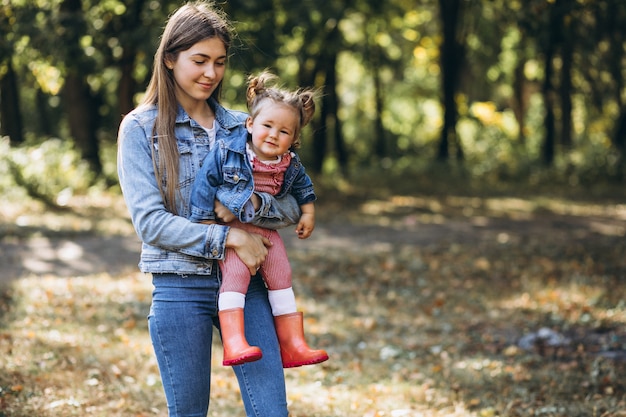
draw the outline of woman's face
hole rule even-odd
[[[287,105],[272,102],[268,99],[263,105],[254,119],[248,118],[246,124],[248,131],[251,133],[252,139],[251,147],[260,160],[274,160],[279,156],[287,152],[294,142],[298,119],[298,115],[294,109]]]
[[[176,61],[166,62],[166,64],[173,72],[176,88],[176,95],[177,99],[183,107],[192,106],[200,102],[206,101],[213,93],[224,77],[227,56],[224,44],[218,37],[206,39],[195,44],[187,50],[180,52]]]

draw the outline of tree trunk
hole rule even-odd
[[[561,124],[561,143],[566,148],[571,148],[573,141],[572,134],[573,128],[572,123],[572,110],[573,108],[571,95],[572,91],[572,74],[574,43],[573,32],[566,20],[566,16],[559,16],[562,23],[564,40],[561,43],[561,55],[562,61],[560,83]]]
[[[329,119],[328,110],[326,103],[327,99],[325,95],[322,99],[322,105],[320,111],[320,122],[312,121],[313,133],[312,162],[308,167],[315,173],[321,173],[325,156],[327,152],[327,120]]]
[[[615,132],[614,134],[613,141],[616,147],[620,152],[621,160],[623,164],[626,159],[624,153],[626,153],[626,106],[622,105],[620,109],[620,115],[616,124]]]
[[[124,48],[124,56],[120,64],[121,77],[120,79],[118,91],[118,103],[120,114],[120,122],[122,117],[131,111],[135,106],[134,99],[134,95],[136,91],[136,83],[134,77],[132,76],[135,65],[134,61],[136,52],[134,48],[130,49]]]
[[[24,142],[22,118],[21,116],[17,77],[10,58],[6,61],[7,71],[0,81],[0,135],[5,136],[9,136],[10,145],[17,145]]]
[[[612,137],[613,146],[619,151],[619,164],[622,168],[622,170],[626,168],[626,104],[622,98],[622,91],[624,87],[624,79],[622,71],[622,63],[624,55],[623,42],[624,42],[623,29],[619,19],[620,13],[617,2],[610,2],[607,12],[608,19],[606,29],[610,42],[609,67],[614,84],[615,98],[620,111],[620,115],[616,123]]]
[[[513,90],[513,98],[512,109],[519,127],[518,141],[523,145],[526,143],[525,129],[525,119],[527,106],[525,92],[526,78],[524,73],[524,69],[526,61],[525,59],[520,59],[514,71]]]
[[[84,78],[74,73],[69,73],[66,77],[63,93],[65,107],[71,134],[82,157],[90,166],[91,170],[98,175],[102,173],[102,167],[99,156],[99,143],[97,137],[97,111],[96,100],[92,95],[89,87]]]
[[[460,14],[460,0],[439,0],[440,13],[442,25],[443,39],[440,51],[440,60],[442,75],[442,88],[443,92],[442,105],[444,112],[444,118],[437,156],[438,160],[445,161],[449,159],[450,147],[455,147],[457,159],[463,159],[463,151],[457,136],[456,125],[458,114],[455,98],[457,91],[463,51],[463,46],[457,40],[457,30]]]
[[[51,115],[51,110],[48,101],[48,95],[43,92],[40,88],[36,88],[35,97],[35,104],[37,111],[37,132],[47,137],[58,136],[57,123],[53,122],[54,116]]]
[[[326,99],[323,104],[326,109],[326,118],[322,120],[322,123],[330,124],[333,128],[334,143],[336,155],[339,167],[343,170],[347,167],[348,161],[348,154],[346,150],[342,132],[342,126],[340,118],[337,116],[339,104],[338,105],[336,66],[337,54],[332,54],[329,58],[325,77],[327,89]]]
[[[319,121],[313,120],[312,124],[313,130],[313,161],[310,165],[312,172],[321,173],[324,161],[328,153],[328,131],[332,131],[337,160],[341,169],[347,167],[348,157],[343,138],[341,120],[337,117],[338,105],[336,66],[338,47],[340,40],[340,34],[337,24],[327,34],[324,42],[327,46],[315,61],[315,65],[312,71],[302,71],[305,67],[301,65],[300,79],[301,85],[312,85],[318,76],[323,79],[324,91],[322,95]]]
[[[557,9],[559,5],[557,1],[557,5],[551,5],[549,11],[550,15],[549,24],[547,30],[547,38],[544,53],[544,79],[542,85],[542,93],[545,110],[544,120],[545,134],[542,150],[542,155],[543,161],[546,166],[552,166],[555,156],[556,134],[555,117],[556,93],[553,81],[554,66],[553,62],[556,48],[557,40],[560,35],[561,27]]]
[[[374,85],[375,99],[375,111],[376,109],[374,132],[375,136],[374,155],[379,161],[388,156],[388,152],[384,127],[382,122],[383,104],[383,90],[380,72],[380,66],[381,66],[379,57],[380,53],[378,46],[374,46],[375,50],[372,61],[372,68]]]
[[[71,135],[82,157],[89,165],[92,171],[98,175],[102,174],[102,167],[99,155],[99,145],[97,137],[98,117],[98,109],[97,102],[90,89],[86,79],[89,74],[87,62],[80,44],[80,37],[84,31],[84,19],[81,0],[64,0],[60,7],[60,22],[65,28],[61,41],[66,43],[68,53],[65,59],[67,70],[64,86],[62,92],[63,103],[68,120]]]
[[[552,62],[553,58],[553,52],[552,48],[547,48],[545,60],[545,77],[542,88],[542,93],[544,102],[545,112],[544,118],[545,134],[542,150],[542,154],[544,165],[551,166],[554,160],[555,152],[555,126],[554,103],[554,94],[551,78],[552,78],[553,66]]]
[[[132,36],[127,36],[123,46],[123,53],[119,62],[119,66],[121,74],[118,91],[118,104],[120,115],[120,119],[135,107],[134,96],[137,91],[137,83],[133,75],[136,63],[137,50],[137,46]],[[124,14],[123,23],[125,28],[133,28],[142,27],[141,14],[145,2],[142,0],[136,0],[132,2],[127,2],[127,13]]]

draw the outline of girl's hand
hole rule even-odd
[[[261,199],[256,193],[252,193],[250,200],[252,202],[255,212],[259,210],[261,203]]]
[[[315,223],[315,219],[313,214],[307,213],[303,213],[296,227],[296,231],[298,238],[303,239],[310,237],[314,229]]]
[[[268,248],[272,245],[269,239],[257,234],[247,232],[237,228],[231,227],[227,237],[226,244],[226,248],[234,249],[240,259],[248,268],[251,275],[255,275],[267,256]]]
[[[236,216],[220,202],[216,198],[214,205],[214,209],[216,216],[218,220],[224,223],[228,223],[234,220],[236,220]]]

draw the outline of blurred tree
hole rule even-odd
[[[576,3],[568,0],[556,0],[546,5],[547,20],[544,32],[545,36],[538,45],[543,46],[544,58],[544,78],[542,86],[542,91],[546,115],[544,121],[546,129],[543,147],[543,160],[548,165],[552,165],[555,157],[557,142],[564,146],[564,150],[572,146],[572,66],[575,43],[574,33],[571,29],[574,9],[579,7]],[[560,141],[557,140],[557,112],[560,116]],[[559,62],[557,66],[557,57]]]
[[[561,49],[561,54],[560,83],[559,90],[561,114],[561,142],[566,150],[572,147],[573,141],[573,134],[572,117],[573,105],[572,101],[573,85],[572,79],[573,73],[573,68],[574,52],[577,45],[576,33],[572,28],[572,24],[575,24],[571,11],[564,13],[560,20],[561,35],[560,39]]]
[[[24,140],[18,88],[17,76],[10,56],[3,64],[1,79],[0,80],[0,135],[9,137],[11,145],[21,144]]]
[[[145,4],[145,0],[137,0],[133,1],[126,1],[123,13],[115,12],[115,9],[103,10],[104,25],[101,31],[107,35],[100,40],[107,43],[101,46],[111,51],[108,55],[108,64],[118,68],[120,76],[119,82],[117,102],[120,118],[132,110],[136,104],[134,99],[140,87],[144,86],[147,79],[136,79],[136,68],[138,64],[138,59],[148,50],[150,45],[146,45],[146,32],[153,32],[154,28],[160,28],[153,19],[142,21],[142,14]],[[162,17],[162,14],[158,13],[153,9],[151,14]],[[143,71],[147,75],[150,71]],[[149,37],[150,40],[155,38]]]
[[[438,0],[439,8],[439,15],[442,27],[442,40],[440,48],[440,62],[442,77],[441,87],[442,91],[441,101],[444,113],[442,130],[438,148],[437,158],[441,161],[447,160],[450,152],[450,147],[454,147],[457,159],[463,159],[463,150],[457,134],[456,126],[458,117],[458,111],[456,101],[456,96],[458,92],[459,78],[463,65],[465,49],[465,40],[459,30],[459,25],[463,18],[462,4],[461,0]]]
[[[592,122],[592,107],[596,107],[599,117],[606,112],[606,100],[614,100],[618,109],[618,114],[622,114],[624,108],[623,99],[624,37],[621,29],[626,21],[626,4],[618,0],[583,1],[557,0],[549,2],[538,0],[529,3],[517,22],[525,34],[532,38],[543,61],[543,70],[541,90],[543,99],[544,115],[543,126],[545,130],[542,148],[542,160],[550,167],[558,154],[559,144],[563,154],[573,147],[575,142],[574,117],[574,95],[583,95],[582,101],[587,103],[586,110],[579,113],[586,114],[586,125]],[[617,116],[613,134],[610,133],[610,126],[606,124],[606,133],[617,150],[622,154],[624,133],[620,134],[621,116]],[[587,80],[588,85],[583,85],[582,80]]]
[[[412,51],[412,45],[404,39],[405,15],[414,10],[414,5],[403,1],[391,1],[386,3],[378,2],[365,2],[359,3],[359,9],[363,12],[365,20],[365,41],[361,48],[365,66],[369,68],[369,74],[372,78],[373,90],[374,115],[373,128],[374,138],[371,155],[369,162],[375,162],[397,156],[397,137],[385,127],[384,116],[387,109],[388,96],[390,91],[388,80],[395,82],[401,82],[403,72],[397,70],[407,65],[405,55]],[[393,73],[394,77],[386,76]]]
[[[82,44],[83,38],[87,33],[85,18],[81,0],[63,0],[60,6],[56,28],[59,40],[64,47],[59,50],[65,69],[65,77],[62,96],[71,134],[84,160],[88,162],[94,173],[99,174],[103,171],[99,153],[99,143],[97,138],[99,97],[93,93],[88,82],[88,76],[96,71],[95,63],[85,55]]]
[[[10,144],[15,145],[24,142],[22,119],[17,76],[13,62],[15,35],[13,31],[16,20],[15,11],[10,3],[3,2],[0,6],[0,135],[5,136],[9,136]]]
[[[337,59],[340,50],[341,38],[337,20],[331,19],[328,23],[332,26],[326,34],[326,39],[322,40],[322,44],[334,46],[327,48],[323,48],[322,59],[318,60],[314,68],[307,74],[303,70],[300,79],[311,79],[310,85],[314,85],[313,80],[320,79],[324,82],[320,118],[312,121],[314,139],[312,171],[318,173],[322,172],[323,164],[328,155],[328,137],[329,127],[332,135],[337,162],[341,171],[345,174],[347,170],[349,156],[345,145],[341,119],[338,117],[339,109]],[[306,59],[313,60],[315,56],[310,56]]]
[[[545,163],[549,168],[591,167],[599,172],[626,173],[626,95],[624,78],[626,3],[621,0],[392,0],[385,2],[369,0],[349,0],[345,2],[302,0],[233,0],[223,3],[239,34],[224,89],[226,104],[243,107],[245,75],[268,67],[276,71],[287,85],[312,86],[324,89],[312,127],[313,141],[303,149],[310,169],[321,173],[325,164],[345,170],[353,166],[415,165],[413,160],[450,160],[450,156],[478,166],[476,172],[485,173],[503,163],[519,167],[518,158],[529,164]],[[101,141],[114,142],[120,117],[132,108],[149,79],[153,55],[166,16],[181,3],[177,0],[13,0],[0,3],[0,132],[10,135],[13,144],[20,142],[20,132],[27,138],[70,137],[96,172],[103,169],[99,158]],[[30,122],[20,127],[20,119]]]
[[[90,33],[92,38],[93,47],[100,54],[98,58],[102,72],[93,76],[113,81],[115,87],[102,92],[109,100],[107,108],[107,121],[117,126],[122,117],[137,105],[136,95],[144,91],[151,75],[153,55],[156,50],[164,23],[168,16],[180,3],[175,0],[165,1],[143,0],[111,0],[104,2],[96,1],[88,7],[88,18],[91,23]],[[103,81],[99,83],[102,89],[108,88]]]
[[[618,108],[618,114],[613,132],[610,136],[613,144],[617,148],[619,156],[620,175],[626,176],[626,100],[624,96],[625,87],[624,74],[625,45],[626,39],[624,32],[624,25],[626,21],[626,3],[619,0],[607,1],[606,7],[602,7],[596,6],[594,15],[598,26],[605,29],[604,35],[608,41],[608,48],[606,48],[606,57],[608,70],[611,75],[612,81],[611,91]]]
[[[346,13],[353,5],[352,1],[341,3],[329,1],[290,0],[281,2],[263,1],[256,2],[246,1],[233,1],[228,3],[226,10],[236,22],[243,46],[235,61],[249,72],[275,66],[284,82],[289,80],[301,87],[315,87],[323,89],[318,116],[311,123],[313,132],[312,161],[308,166],[314,172],[321,172],[324,161],[328,156],[330,140],[334,144],[333,149],[341,168],[347,166],[348,157],[343,139],[341,120],[337,117],[339,104],[338,104],[336,64],[338,54],[344,47],[338,25]]]
[[[77,148],[96,174],[102,173],[102,164],[100,160],[100,137],[115,137],[116,127],[122,116],[135,106],[134,96],[145,87],[152,58],[165,17],[177,5],[174,0],[169,3],[150,1],[148,11],[144,0],[128,1],[109,0],[105,2],[85,0],[52,0],[41,3],[44,7],[37,7],[32,1],[24,0],[16,8],[21,14],[11,25],[14,35],[25,49],[27,58],[20,59],[27,75],[34,74],[36,79],[32,95],[37,114],[36,121],[44,135],[58,134],[59,126],[66,124]],[[50,123],[50,97],[59,97],[63,110],[62,119]],[[110,134],[103,136],[99,133],[104,130]]]
[[[562,0],[557,0],[552,3],[546,1],[546,5],[548,18],[543,32],[545,35],[544,39],[540,39],[539,45],[543,48],[544,66],[544,73],[542,87],[542,92],[545,111],[544,125],[545,129],[545,136],[542,150],[543,160],[546,165],[552,165],[555,156],[556,132],[555,110],[556,104],[556,93],[554,83],[554,74],[555,70],[554,63],[556,53],[562,28]]]

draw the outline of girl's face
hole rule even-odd
[[[180,52],[176,61],[165,62],[173,72],[176,88],[176,98],[183,107],[192,107],[200,102],[204,102],[210,97],[224,77],[227,56],[224,44],[218,37],[206,39],[195,44],[187,50]]]
[[[279,156],[287,152],[293,143],[298,120],[298,116],[295,110],[289,106],[268,100],[268,102],[263,104],[257,116],[253,119],[249,117],[246,122],[246,126],[252,137],[252,142],[251,147],[260,160],[274,160]]]

